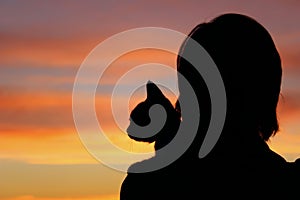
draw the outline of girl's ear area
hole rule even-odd
[[[151,81],[148,81],[146,86],[147,94],[147,99],[150,100],[158,101],[159,100],[164,99],[166,98],[162,92],[158,87],[158,86]]]

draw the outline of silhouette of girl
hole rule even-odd
[[[288,196],[293,187],[292,183],[296,177],[298,167],[292,166],[281,156],[270,149],[266,142],[278,132],[279,128],[276,111],[281,88],[282,69],[280,57],[272,38],[266,29],[255,20],[245,15],[229,13],[221,15],[208,22],[197,25],[182,44],[177,61],[177,71],[185,77],[192,86],[198,98],[201,118],[197,135],[191,146],[181,158],[167,167],[158,171],[141,174],[128,174],[121,188],[121,199],[163,199],[169,197],[177,197],[183,194],[191,196],[204,196],[213,199],[221,194],[223,198],[245,199],[250,197],[261,198],[266,197],[270,198],[282,195]],[[209,92],[203,79],[190,63],[180,56],[188,52],[191,47],[189,37],[197,41],[210,55],[216,64],[224,82],[227,99],[227,113],[224,128],[218,142],[210,153],[203,159],[198,159],[198,153],[209,124],[211,108]],[[179,78],[179,94],[185,93],[180,88],[181,83]],[[180,106],[177,102],[175,110],[180,111]],[[185,97],[180,95],[179,99]],[[297,176],[299,181],[299,172]]]
[[[254,160],[259,159],[263,162],[267,159],[270,165],[259,166],[259,170],[268,171],[279,167],[286,162],[283,158],[269,149],[265,141],[268,141],[270,137],[275,135],[279,129],[276,111],[279,95],[280,95],[282,71],[280,57],[272,39],[270,35],[265,28],[253,19],[243,15],[237,14],[224,14],[214,19],[208,23],[203,23],[195,27],[191,32],[189,36],[201,44],[214,60],[220,72],[224,82],[227,99],[227,113],[225,126],[220,139],[210,155],[221,158],[234,159],[238,156],[251,156]],[[200,106],[201,113],[203,112],[205,119],[209,119],[210,112],[208,91],[200,74],[196,73],[195,68],[178,55],[178,65],[177,69],[191,84],[198,97]],[[187,39],[182,46],[181,50],[182,54],[189,49],[189,39]],[[207,122],[201,126],[207,125]]]

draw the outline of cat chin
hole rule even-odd
[[[152,143],[156,141],[152,138],[142,138],[129,135],[129,139],[130,138],[138,142],[141,142]]]

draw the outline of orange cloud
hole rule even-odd
[[[0,118],[1,120],[0,125],[0,129],[3,134],[8,134],[17,133],[21,135],[29,133],[34,134],[37,130],[50,128],[48,129],[63,128],[69,128],[73,126],[71,104],[72,103],[71,94],[48,92],[35,92],[31,91],[27,92],[26,91],[22,92],[23,91],[3,91],[0,95],[1,99],[0,110],[1,108]],[[55,135],[55,132],[51,133]]]
[[[88,54],[98,43],[101,38],[75,38],[69,37],[68,39],[64,39],[48,37],[35,37],[15,35],[6,35],[2,34],[0,37],[1,41],[2,41],[0,49],[1,54],[0,59],[0,63],[7,65],[18,65],[23,64],[34,66],[49,66],[53,67],[72,66],[79,66],[80,64]]]
[[[278,42],[277,47],[280,54],[282,60],[282,64],[284,68],[296,68],[300,67],[299,51],[300,49],[300,33],[297,29],[297,31],[290,32],[280,35],[277,36],[278,40]]]

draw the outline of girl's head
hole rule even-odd
[[[224,14],[208,22],[197,25],[188,36],[200,44],[211,56],[219,70],[224,82],[227,98],[227,114],[225,126],[230,127],[235,126],[245,129],[256,130],[264,140],[268,140],[270,136],[275,135],[278,130],[278,125],[276,109],[280,92],[282,71],[280,56],[270,35],[264,27],[252,18],[239,14]],[[198,98],[202,120],[206,121],[206,126],[209,122],[210,105],[209,92],[205,83],[200,75],[196,71],[191,64],[181,57],[189,47],[189,38],[187,38],[181,47],[177,62],[177,70],[181,74],[189,81],[195,91]],[[181,84],[179,78],[179,85]]]

